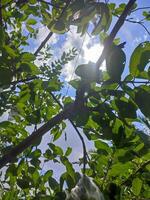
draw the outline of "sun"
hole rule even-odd
[[[103,45],[100,44],[100,43],[96,43],[89,46],[90,45],[83,45],[83,52],[84,52],[83,54],[83,58],[86,63],[91,62],[96,63],[100,56],[103,50]],[[102,65],[101,67],[100,65],[101,70],[105,70],[106,69],[105,60]]]

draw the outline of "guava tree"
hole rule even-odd
[[[0,0],[0,121],[0,166],[1,170],[0,191],[1,199],[37,199],[41,200],[52,199],[66,199],[66,195],[76,186],[81,177],[91,177],[103,195],[106,200],[119,199],[123,200],[132,199],[150,199],[149,183],[150,159],[149,145],[150,117],[150,71],[149,67],[150,59],[150,42],[146,39],[134,48],[129,56],[123,48],[131,44],[116,36],[126,22],[136,24],[144,30],[149,38],[150,33],[147,25],[150,19],[150,7],[139,7],[138,2],[131,0],[127,3],[121,2],[116,4],[111,1],[77,0],[53,0],[49,1],[43,0]],[[62,50],[61,57],[56,58],[57,52],[53,56],[49,42],[53,36],[67,34],[73,25],[82,38],[87,33],[96,38],[100,38],[100,44],[104,46],[97,62],[81,63],[75,70],[76,77],[68,83],[75,93],[74,97],[67,95],[63,90],[66,84],[62,75],[62,70],[66,64],[71,62],[81,52],[75,48]],[[70,160],[74,148],[69,147],[64,150],[63,146],[59,146],[54,143],[62,137],[68,124],[71,124],[82,145],[82,156],[76,163],[80,168],[80,172]],[[56,178],[51,165],[43,171],[43,165],[49,161],[65,166],[65,170],[60,176]],[[43,151],[40,145],[43,135],[49,132],[53,139],[45,144],[47,150]],[[49,32],[44,40],[39,44],[38,34],[40,27],[47,27]],[[93,142],[93,150],[88,151],[85,138]],[[93,195],[95,191],[91,191],[89,186],[82,183],[83,189],[87,188]],[[141,122],[145,124],[145,130],[139,130]],[[102,71],[101,66],[105,61],[106,69]],[[138,19],[134,19],[138,11],[141,11]],[[82,194],[83,199],[89,199],[87,194]]]

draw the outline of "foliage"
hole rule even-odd
[[[81,63],[77,68],[75,72],[78,78],[68,83],[76,90],[77,98],[79,92],[84,88],[85,95],[83,99],[75,104],[76,107],[75,112],[67,111],[74,102],[72,98],[65,95],[63,91],[65,84],[62,74],[62,70],[65,64],[73,60],[78,53],[75,48],[65,50],[60,58],[55,61],[51,50],[51,46],[42,44],[38,53],[33,52],[32,46],[37,39],[39,28],[41,25],[48,28],[50,33],[63,34],[69,31],[71,25],[77,26],[77,32],[83,35],[90,30],[90,34],[100,37],[101,42],[105,43],[109,39],[108,34],[111,23],[114,24],[114,18],[121,15],[127,5],[124,3],[117,5],[108,1],[101,2],[78,0],[68,1],[68,4],[60,0],[45,1],[39,0],[21,0],[15,1],[1,0],[0,5],[0,113],[1,118],[0,127],[0,162],[4,155],[8,155],[11,149],[12,149],[26,139],[31,133],[29,130],[33,129],[33,135],[44,130],[38,129],[41,125],[51,122],[54,118],[63,109],[66,114],[64,118],[53,124],[50,133],[53,137],[53,141],[47,141],[46,148],[44,152],[39,145],[42,139],[41,135],[27,148],[21,153],[16,155],[14,151],[10,156],[12,162],[6,164],[0,174],[1,178],[0,185],[0,193],[2,200],[11,199],[37,199],[41,200],[52,199],[66,199],[65,188],[69,192],[75,187],[81,177],[81,173],[85,171],[85,175],[92,178],[103,194],[106,200],[113,199],[150,199],[150,193],[149,187],[150,179],[149,173],[150,169],[149,135],[142,131],[138,130],[136,123],[141,123],[139,115],[145,116],[143,121],[148,124],[147,129],[149,132],[150,106],[149,108],[150,96],[149,82],[150,76],[150,71],[148,67],[150,59],[150,41],[144,41],[135,48],[130,58],[129,67],[126,61],[126,55],[122,45],[118,45],[118,40],[114,38],[113,42],[109,48],[109,56],[105,55],[106,59],[106,72],[96,68],[94,63],[90,62],[86,64]],[[80,174],[70,161],[70,156],[73,150],[70,146],[65,152],[63,147],[57,146],[55,142],[64,134],[67,123],[65,119],[69,119],[77,132],[83,144],[84,156],[78,161],[79,165],[84,164]],[[66,168],[58,179],[51,168],[46,171],[43,170],[43,165],[49,161],[61,164]],[[93,141],[94,149],[87,153],[82,138],[77,128],[80,128],[89,141]],[[129,69],[129,73],[124,79],[122,75],[126,64]],[[149,12],[145,9],[143,13],[144,19],[149,21]],[[129,13],[129,15],[136,11],[138,5],[134,4]],[[8,120],[2,120],[7,115],[9,115]]]

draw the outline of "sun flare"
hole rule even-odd
[[[100,56],[103,50],[103,46],[101,44],[97,43],[94,44],[89,47],[88,45],[84,45],[83,48],[83,53],[84,51],[83,57],[86,63],[90,62],[90,61],[94,63],[96,63]],[[105,63],[104,61],[101,67],[100,66],[101,70],[105,70],[106,69],[105,64]]]

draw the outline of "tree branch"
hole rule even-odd
[[[61,122],[61,121],[66,119],[70,117],[71,115],[76,113],[76,108],[74,104],[71,104],[68,108],[61,112],[57,115],[51,119],[37,130],[38,131],[35,131],[29,136],[21,142],[16,146],[14,147],[0,159],[0,168],[4,167],[7,163],[12,162],[13,162],[16,157],[26,149],[35,143],[37,139],[39,139],[41,137],[48,131],[57,124]]]
[[[109,50],[115,37],[122,26],[123,25],[126,18],[128,14],[131,10],[133,6],[136,1],[137,0],[129,0],[129,1],[124,10],[120,16],[118,20],[114,26],[110,34],[106,40],[104,44],[104,48],[99,58],[96,63],[95,67],[98,72],[99,70],[99,68],[102,64],[106,57],[109,53]],[[79,88],[76,93],[76,100],[75,100],[77,103],[81,101],[84,97],[85,89],[86,88],[88,87],[86,82],[86,86],[85,88],[85,84],[82,84]],[[90,86],[90,83],[89,84]]]
[[[129,19],[125,19],[126,22],[128,22],[141,25],[145,30],[148,34],[149,36],[150,34],[150,32],[147,27],[143,24],[143,20],[147,18],[146,16],[144,19],[137,21],[136,21]],[[115,16],[119,18],[121,16],[119,16],[115,14],[112,14]]]
[[[124,20],[131,23],[132,23],[141,25],[145,30],[148,34],[149,35],[150,35],[150,31],[148,29],[142,22],[143,21],[136,21],[128,19]]]
[[[137,1],[135,0],[129,0],[129,1],[120,17],[119,18],[117,22],[113,28],[108,38],[105,43],[103,51],[96,64],[96,68],[98,68],[99,70],[99,68],[102,64],[105,58],[109,52],[109,49],[118,32],[124,23],[125,20],[128,14],[132,8],[134,4]]]
[[[53,32],[50,32],[42,42],[35,52],[34,55],[37,56],[38,54],[48,41],[51,37],[53,34]],[[71,0],[68,0],[67,4],[66,5],[63,9],[58,19],[60,19],[69,5],[71,2]]]

